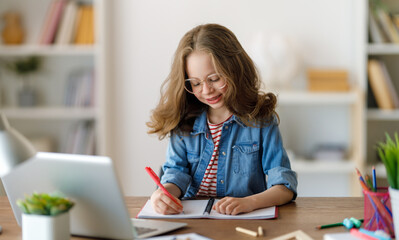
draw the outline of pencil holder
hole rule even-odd
[[[394,235],[394,227],[393,225],[392,214],[390,196],[387,188],[378,188],[377,192],[367,191],[363,191],[364,197],[364,219],[363,228],[371,231],[382,230],[389,234],[393,237]]]

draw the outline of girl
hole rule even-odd
[[[146,124],[150,128],[149,133],[157,133],[160,139],[170,136],[166,162],[163,166],[164,173],[161,182],[176,199],[183,197],[211,196],[223,198],[214,205],[213,209],[220,213],[234,215],[270,206],[284,204],[296,198],[297,177],[295,172],[290,169],[290,162],[284,149],[278,126],[278,116],[275,109],[277,99],[274,94],[260,91],[260,80],[254,64],[230,30],[217,24],[207,24],[198,26],[186,33],[180,42],[174,57],[171,72],[162,86],[160,102],[153,112],[150,121]],[[151,195],[152,205],[156,212],[163,214],[179,214],[183,209],[159,189]]]

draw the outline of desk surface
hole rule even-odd
[[[338,227],[319,230],[314,228],[317,226],[331,223],[340,222],[347,217],[363,218],[363,197],[352,197],[350,198],[299,198],[294,202],[279,207],[278,218],[265,220],[221,220],[199,219],[190,219],[170,220],[173,221],[185,222],[189,225],[182,229],[174,231],[173,234],[189,233],[194,232],[213,239],[269,239],[275,237],[297,230],[302,230],[315,239],[321,239],[325,233],[338,232],[346,231],[344,227]],[[17,225],[7,198],[5,197],[0,197],[0,224],[3,228],[3,232],[0,236],[1,240],[9,240],[22,239],[21,232],[21,228]],[[126,203],[131,216],[135,217],[148,198],[146,197],[126,197]],[[262,226],[265,232],[265,236],[256,238],[245,235],[234,230],[238,226],[246,228],[256,230],[258,226]],[[72,237],[71,239],[86,239],[90,238]]]

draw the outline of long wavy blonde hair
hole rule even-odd
[[[243,48],[234,34],[230,30],[223,26],[216,24],[206,24],[197,26],[185,34],[181,40],[175,53],[170,73],[161,87],[161,95],[159,103],[152,112],[151,120],[147,124],[150,134],[156,133],[162,139],[174,131],[187,134],[192,130],[195,119],[209,106],[200,102],[194,95],[187,92],[184,88],[184,82],[187,77],[186,70],[186,58],[194,51],[204,51],[209,53],[217,71],[223,74],[229,86],[224,96],[224,101],[228,110],[238,117],[242,122],[248,126],[258,127],[270,122],[273,116],[278,116],[275,110],[277,99],[273,93],[266,93],[260,90],[261,80],[253,62]]]

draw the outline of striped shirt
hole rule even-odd
[[[210,161],[208,165],[196,196],[211,196],[216,197],[217,175],[218,164],[219,150],[219,143],[221,136],[222,131],[223,123],[228,120],[231,116],[223,122],[218,124],[213,124],[208,121],[209,130],[210,130],[214,144],[214,148],[212,156]]]

